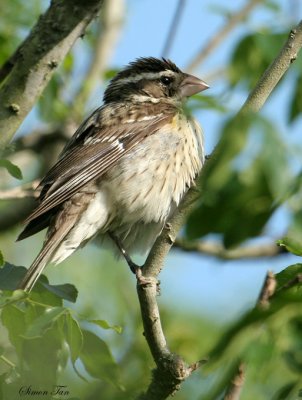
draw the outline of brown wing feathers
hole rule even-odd
[[[59,160],[42,181],[40,185],[42,188],[39,205],[27,219],[28,225],[20,235],[18,241],[33,234],[48,226],[51,215],[50,210],[57,207],[71,197],[92,180],[103,175],[107,171],[125,154],[146,137],[156,132],[158,128],[163,126],[171,120],[172,114],[168,113],[164,116],[161,114],[150,121],[147,125],[145,120],[132,125],[129,130],[129,124],[121,124],[114,129],[110,126],[110,132],[115,131],[109,136],[106,128],[104,129],[98,126],[91,126],[89,131],[87,123],[82,125],[85,127],[85,140],[87,144],[84,142],[80,132],[76,133],[77,139],[73,141],[73,145],[67,147]],[[77,140],[82,143],[76,145]]]

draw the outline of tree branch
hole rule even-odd
[[[245,379],[245,367],[243,363],[240,363],[238,367],[236,375],[233,378],[228,388],[225,397],[224,395],[224,400],[239,400],[244,383]]]
[[[37,198],[38,196],[38,192],[36,191],[35,190],[38,185],[39,182],[40,181],[36,180],[31,182],[24,185],[20,186],[10,189],[4,190],[0,190],[0,200],[5,200],[22,199],[28,197],[33,198],[33,197]]]
[[[178,208],[154,244],[139,277],[137,281],[137,291],[140,304],[145,336],[149,347],[156,365],[151,382],[146,392],[137,399],[142,400],[163,400],[180,388],[179,385],[199,366],[198,362],[193,366],[189,366],[178,356],[172,353],[168,348],[161,324],[159,311],[156,299],[158,282],[157,277],[163,267],[164,261],[186,217],[192,209],[195,201],[198,197],[198,192],[193,187],[186,195]],[[267,70],[264,75],[259,81],[251,95],[248,98],[244,106],[246,110],[257,110],[255,103],[261,106],[266,100],[271,91],[277,84],[280,79],[280,74],[268,76]],[[288,41],[273,64],[284,65],[288,66],[282,69],[284,75],[291,62],[294,59],[302,45],[301,35],[302,25],[302,21],[291,33]],[[260,305],[270,298],[272,290],[272,283],[266,283],[272,278],[268,275],[262,290],[258,301]],[[268,80],[270,89],[269,93],[266,89]],[[258,99],[262,99],[261,103]]]
[[[246,246],[233,249],[227,249],[221,244],[217,242],[203,241],[198,241],[192,242],[182,238],[178,238],[175,242],[173,248],[179,249],[183,251],[192,252],[196,252],[205,255],[212,256],[227,260],[232,260],[248,258],[252,258],[271,257],[279,255],[284,253],[284,248],[273,243]]]
[[[142,400],[160,400],[165,399],[179,389],[180,383],[184,380],[198,367],[198,363],[189,366],[177,355],[172,353],[168,348],[161,324],[160,316],[156,298],[158,287],[157,277],[163,267],[164,261],[176,238],[178,232],[183,224],[188,211],[192,209],[194,203],[198,196],[197,189],[191,188],[181,203],[177,211],[163,230],[161,234],[157,239],[142,269],[141,276],[137,281],[137,291],[140,304],[145,336],[149,347],[157,367],[153,372],[152,381],[146,393],[143,394],[137,399]]]
[[[199,50],[197,54],[187,67],[186,69],[188,72],[192,72],[217,48],[224,39],[238,24],[244,20],[247,16],[262,0],[250,0],[236,13],[235,13],[229,18],[224,26]]]
[[[47,84],[56,68],[64,58],[71,47],[77,38],[83,35],[86,27],[96,15],[102,3],[102,0],[90,0],[83,2],[80,0],[67,0],[63,2],[60,0],[53,0],[50,5],[49,9],[40,18],[28,37],[19,48],[18,57],[13,57],[14,66],[11,70],[1,87],[0,92],[1,103],[0,104],[0,149],[6,147],[12,138],[15,132],[28,113]]]
[[[276,288],[277,283],[276,280],[274,273],[272,271],[268,271],[266,276],[261,290],[259,296],[257,303],[259,307],[264,309],[268,307],[270,298],[274,295]]]
[[[253,90],[249,95],[240,112],[258,112],[262,107],[272,91],[294,61],[295,61],[302,46],[302,19],[299,24],[293,29],[291,31],[288,39],[277,56],[264,73]]]

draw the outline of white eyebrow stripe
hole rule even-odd
[[[140,118],[134,119],[129,119],[123,122],[126,123],[132,123],[137,122],[148,121],[154,119],[156,119],[162,116],[164,114],[162,113],[154,115],[146,115]]]
[[[116,83],[120,83],[123,84],[127,83],[136,82],[142,79],[157,79],[162,76],[168,76],[170,77],[175,75],[177,73],[176,72],[169,70],[163,70],[165,71],[155,72],[146,72],[136,75],[131,76],[126,78],[122,78],[117,80]]]
[[[135,102],[141,103],[144,102],[150,102],[155,104],[160,102],[161,100],[161,98],[155,98],[150,96],[142,95],[134,95],[130,98]]]

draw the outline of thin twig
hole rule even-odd
[[[280,51],[278,55],[264,73],[255,87],[249,95],[241,110],[241,113],[246,112],[258,112],[264,104],[272,91],[291,65],[296,59],[299,52],[302,46],[302,19],[299,24],[290,32],[289,37],[285,44]]]
[[[166,39],[162,53],[162,57],[167,57],[171,49],[173,42],[175,38],[176,34],[181,18],[185,5],[185,0],[178,0],[177,8],[176,8],[174,16],[172,21],[170,27],[167,38]]]
[[[198,52],[197,54],[187,67],[185,71],[193,72],[220,44],[231,31],[238,26],[239,23],[243,21],[247,16],[262,0],[250,0],[238,12],[233,14],[227,21],[225,25],[217,32],[215,34]]]
[[[224,395],[224,400],[239,400],[241,394],[245,379],[245,367],[243,363],[239,363],[237,371],[236,374],[232,379],[231,383],[227,390],[225,397]]]
[[[0,200],[5,200],[20,199],[28,197],[32,197],[37,198],[39,194],[35,189],[38,186],[39,180],[35,180],[31,182],[21,186],[6,190],[0,190]]]
[[[271,243],[259,245],[250,245],[233,249],[227,249],[221,244],[217,242],[205,241],[198,241],[194,242],[186,240],[182,238],[178,238],[175,242],[173,247],[184,251],[201,253],[200,254],[212,256],[227,260],[248,259],[252,258],[271,257],[279,255],[283,253],[284,249],[274,243]]]
[[[263,283],[262,289],[261,290],[257,302],[256,307],[259,307],[263,309],[267,309],[269,307],[269,303],[271,298],[274,294],[276,289],[277,284],[275,276],[271,271],[268,271]],[[240,361],[237,371],[232,380],[227,390],[224,400],[239,400],[243,387],[245,379],[245,373],[246,367],[244,363]]]
[[[266,276],[261,290],[258,299],[257,304],[259,307],[264,309],[268,307],[270,298],[274,295],[276,288],[277,283],[276,280],[274,273],[272,271],[268,271]]]

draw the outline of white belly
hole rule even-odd
[[[131,222],[142,219],[145,223],[163,221],[169,216],[172,206],[178,205],[183,195],[201,168],[204,157],[202,147],[202,138],[199,126],[193,121],[189,122],[184,116],[181,123],[186,129],[180,131],[168,132],[163,130],[147,138],[125,157],[118,164],[109,174],[112,190],[112,198],[116,199],[120,212],[119,217],[125,222]]]

